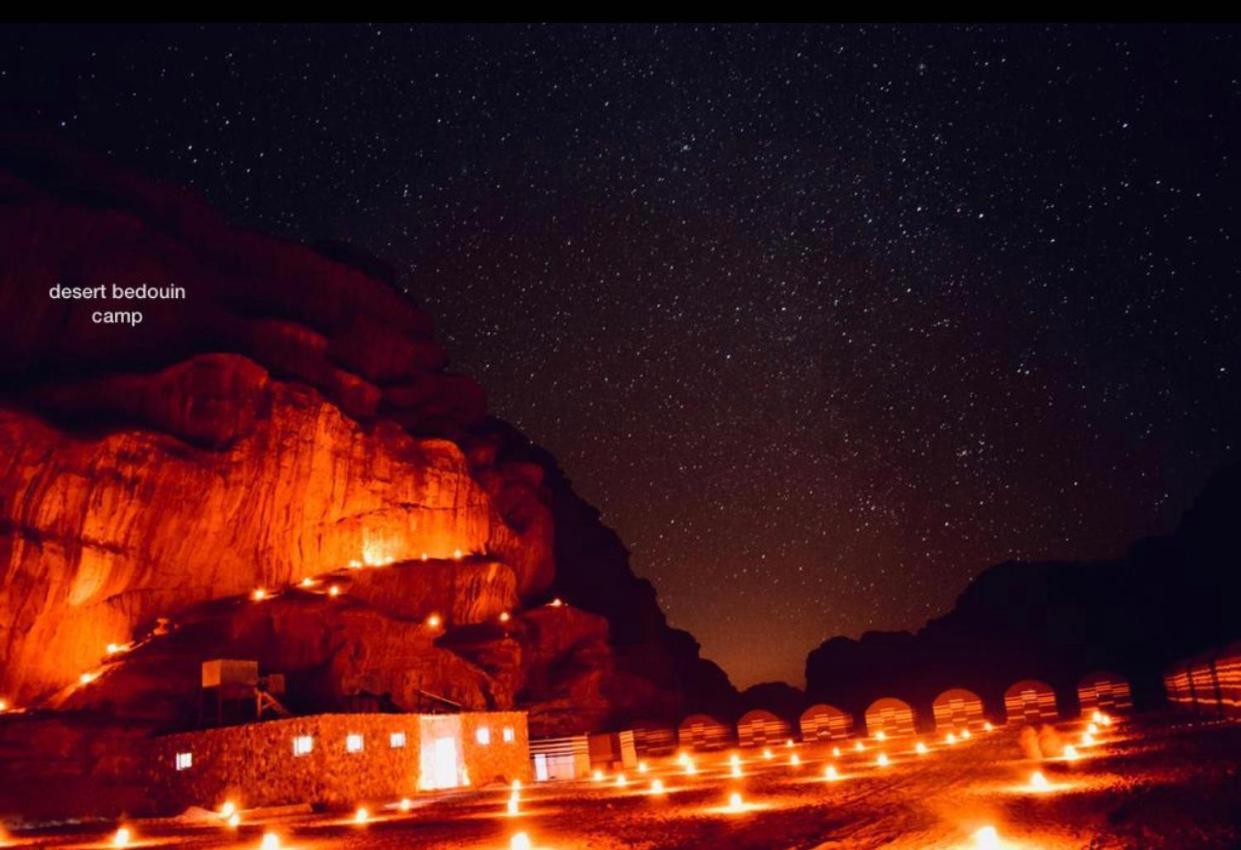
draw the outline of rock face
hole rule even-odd
[[[1002,717],[1003,690],[1021,678],[1040,678],[1055,688],[1063,710],[1076,707],[1076,685],[1083,675],[1102,670],[1116,671],[1130,680],[1136,702],[1149,705],[1160,700],[1162,672],[1174,661],[1241,636],[1241,575],[1235,531],[1241,518],[1241,465],[1232,465],[1216,475],[1172,535],[1139,541],[1122,559],[1091,563],[1004,563],[986,570],[965,589],[951,613],[930,622],[919,633],[867,633],[859,640],[835,637],[818,646],[806,659],[807,695],[859,713],[878,696],[896,696],[911,702],[924,717],[930,717],[933,697],[950,687],[967,687],[980,695],[991,714]]]
[[[259,658],[265,669],[289,674],[291,703],[307,710],[336,710],[360,698],[411,710],[429,693],[473,707],[530,709],[532,734],[571,731],[645,716],[668,717],[736,694],[717,667],[701,660],[692,637],[668,628],[650,585],[632,576],[622,544],[576,496],[551,457],[504,424],[487,417],[482,391],[470,378],[450,373],[427,316],[394,287],[337,258],[231,227],[189,194],[136,178],[104,161],[41,139],[0,137],[0,313],[23,318],[0,341],[0,690],[12,704],[97,710],[172,726],[187,721],[195,700],[199,660],[230,655]],[[49,298],[50,287],[113,285],[184,286],[186,300],[107,304]],[[134,327],[95,323],[91,313],[101,309],[140,309],[144,320]],[[136,644],[132,651],[106,658],[107,645]],[[171,634],[150,636],[162,619],[176,623]],[[275,596],[256,605],[247,598],[258,587]],[[545,605],[557,593],[570,604]]]

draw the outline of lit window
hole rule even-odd
[[[485,727],[479,727],[476,732],[476,739],[479,745],[488,745],[490,742],[490,732],[489,728],[484,726]]]
[[[175,766],[176,770],[180,771],[188,769],[192,766],[193,761],[191,752],[180,752],[175,754]]]
[[[354,733],[346,736],[346,748],[348,752],[353,753],[359,752],[363,750],[363,735]]]
[[[503,741],[507,743],[512,743],[515,739],[515,730],[511,727],[503,727],[502,733]]]
[[[394,749],[406,747],[406,737],[404,732],[394,732],[390,734],[390,747]]]
[[[313,737],[306,735],[293,738],[293,752],[295,756],[305,756],[312,752],[313,748]]]

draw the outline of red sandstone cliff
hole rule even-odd
[[[291,700],[309,710],[336,707],[363,694],[408,709],[420,691],[442,694],[471,707],[529,707],[535,732],[569,730],[642,715],[674,715],[690,704],[730,697],[732,688],[687,635],[668,629],[650,586],[631,575],[623,547],[575,495],[550,457],[486,414],[482,391],[471,379],[449,373],[428,317],[392,286],[309,249],[233,228],[191,195],[126,174],[105,161],[35,139],[0,139],[0,312],[13,329],[0,339],[0,695],[18,704],[95,709],[175,723],[191,711],[199,659],[244,653],[291,677]],[[186,301],[140,304],[145,320],[136,327],[94,324],[90,314],[102,305],[52,300],[50,286],[113,284],[183,285]],[[175,622],[173,633],[144,640],[161,618]],[[257,604],[245,598],[257,587],[280,595]],[[141,642],[135,649],[105,658],[107,645]],[[424,622],[434,612],[445,620],[437,630]],[[557,592],[571,605],[544,605]],[[289,589],[310,576],[314,588]]]

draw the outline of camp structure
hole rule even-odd
[[[539,782],[585,778],[590,774],[591,764],[589,741],[586,735],[571,736],[539,739],[531,740],[529,746],[535,781]]]
[[[1129,682],[1123,677],[1113,672],[1096,672],[1082,678],[1078,685],[1078,694],[1081,711],[1085,716],[1097,711],[1108,713],[1124,713],[1132,711],[1133,706]]]
[[[1058,719],[1058,711],[1055,694],[1051,686],[1041,681],[1029,679],[1016,682],[1005,691],[1005,708],[1008,722],[1040,723],[1053,722]]]
[[[1241,718],[1241,641],[1237,641],[1217,651],[1206,653],[1180,662],[1165,674],[1164,683],[1168,698],[1173,704],[1203,717],[1216,718]]]
[[[802,740],[807,742],[836,740],[848,737],[853,725],[852,717],[845,711],[827,704],[816,704],[807,709],[800,717],[800,724]]]
[[[865,710],[865,721],[867,733],[874,737],[879,737],[881,732],[886,737],[906,736],[914,734],[915,728],[914,715],[911,706],[902,700],[891,697],[883,697],[874,702]]]
[[[757,747],[783,743],[793,735],[790,724],[770,711],[756,709],[748,712],[739,719],[737,726],[738,743],[742,747]]]
[[[981,728],[986,721],[984,716],[981,698],[974,692],[963,688],[953,688],[943,692],[936,697],[932,706],[936,728],[947,732],[970,728]]]
[[[633,729],[635,752],[640,757],[662,756],[670,754],[677,748],[677,732],[674,726],[649,721],[636,724]]]
[[[599,769],[606,771],[634,768],[638,763],[633,730],[625,730],[617,732],[592,733],[588,735],[588,746],[592,770]]]
[[[710,715],[699,713],[690,715],[683,720],[678,729],[679,744],[683,748],[701,751],[721,749],[732,743],[733,736],[731,727]]]

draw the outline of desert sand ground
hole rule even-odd
[[[693,754],[695,774],[673,757],[649,761],[644,772],[629,769],[621,786],[617,775],[524,787],[518,793],[517,814],[508,814],[512,789],[495,787],[416,800],[408,813],[389,802],[368,802],[369,821],[357,824],[355,812],[241,812],[241,825],[231,828],[214,813],[200,810],[176,819],[128,822],[133,847],[261,848],[265,833],[274,833],[285,850],[445,848],[456,850],[691,850],[772,850],[780,847],[813,850],[1070,850],[1183,850],[1241,848],[1241,723],[1191,723],[1172,717],[1118,722],[1101,730],[1094,745],[1080,745],[1086,721],[1059,725],[1060,740],[1079,745],[1080,759],[1027,757],[1016,728],[983,731],[949,746],[943,736],[867,742],[859,753],[848,740],[835,757],[831,745],[772,746],[767,759],[762,749]],[[101,848],[113,846],[114,824],[82,825],[73,830],[9,836],[9,846]],[[1050,787],[1031,787],[1032,772],[1040,771]],[[740,777],[733,776],[731,754],[738,754]],[[836,766],[838,780],[824,777],[828,765]],[[740,807],[729,805],[733,793],[742,794]],[[914,751],[918,739],[929,748],[924,755]],[[654,780],[664,783],[662,794],[651,791]]]

